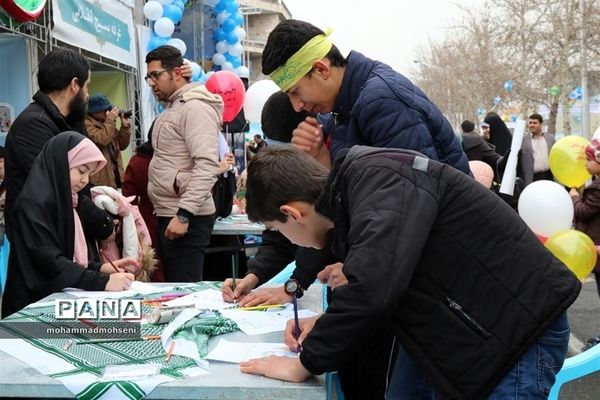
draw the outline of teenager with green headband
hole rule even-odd
[[[339,150],[357,144],[373,146],[416,150],[430,158],[450,165],[468,174],[469,169],[467,160],[449,122],[423,92],[405,77],[385,64],[368,58],[354,50],[345,58],[328,39],[329,31],[325,32],[310,23],[297,20],[285,20],[278,24],[269,35],[262,57],[262,72],[268,75],[289,97],[296,111],[305,110],[312,114],[332,112],[335,117],[331,133],[331,149],[326,149],[323,132],[315,117],[309,117],[295,130],[293,141],[295,146],[316,158],[327,167]]]

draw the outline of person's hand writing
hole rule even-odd
[[[250,374],[261,375],[275,379],[292,382],[302,382],[311,376],[311,374],[301,363],[298,357],[271,356],[263,358],[249,360],[240,363],[240,368],[241,372]]]
[[[188,229],[189,223],[184,223],[180,222],[178,217],[176,216],[171,219],[165,231],[165,237],[170,240],[178,239],[178,238],[182,237],[186,234]]]
[[[233,286],[233,279],[229,278],[225,280],[221,288],[223,300],[227,302],[234,302],[239,301],[245,297],[257,285],[258,281],[258,277],[254,274],[250,273],[242,279],[236,279],[236,287],[234,291]]]
[[[284,342],[292,351],[296,351],[313,328],[320,315],[306,318],[299,318],[299,330],[300,334],[297,340],[295,337],[295,323],[294,319],[288,320],[286,327],[284,331]]]
[[[290,295],[286,294],[283,286],[278,287],[270,288],[263,288],[253,291],[239,300],[239,305],[243,307],[252,306],[274,304],[282,304],[291,302],[292,299]]]
[[[321,271],[317,275],[317,279],[322,283],[326,283],[332,290],[339,286],[349,283],[342,271],[343,263],[338,262],[327,266]]]
[[[105,288],[106,291],[121,291],[128,290],[133,282],[135,278],[133,274],[129,273],[123,273],[114,273],[110,275],[109,280],[106,285]]]

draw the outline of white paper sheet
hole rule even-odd
[[[294,318],[293,307],[289,305],[283,310],[255,311],[247,311],[236,309],[227,309],[221,310],[222,315],[227,318],[232,319],[245,334],[250,335],[254,335],[284,331],[287,321]],[[309,310],[299,310],[298,313],[299,318],[306,318],[318,314]]]
[[[273,355],[293,357],[298,357],[297,353],[290,351],[288,347],[282,343],[246,343],[234,342],[224,339],[220,339],[214,349],[205,357],[210,360],[237,363],[251,359],[271,356]]]
[[[198,309],[221,310],[225,308],[231,308],[233,305],[224,301],[222,297],[221,291],[214,289],[207,289],[174,299],[163,303],[166,307],[194,306]]]

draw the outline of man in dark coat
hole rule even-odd
[[[45,56],[39,63],[37,75],[39,90],[33,97],[33,101],[15,120],[8,133],[6,141],[6,202],[7,232],[10,237],[10,211],[27,178],[31,166],[46,142],[60,132],[72,130],[85,134],[83,123],[86,113],[86,106],[88,98],[88,88],[90,81],[90,65],[84,56],[71,50],[56,48]]]
[[[449,122],[423,92],[405,77],[387,65],[370,59],[353,50],[346,59],[327,38],[328,34],[310,23],[291,19],[280,22],[269,35],[262,57],[262,72],[268,75],[289,97],[296,111],[305,110],[311,113],[333,113],[335,117],[331,138],[331,155],[324,143],[323,133],[316,118],[309,117],[294,133],[293,144],[328,166],[338,150],[357,144],[391,148],[405,148],[418,151],[432,159],[448,164],[468,174],[469,169],[467,160]]]
[[[414,396],[414,390],[432,388],[440,399],[461,399],[507,398],[518,390],[522,398],[543,398],[547,396],[567,352],[569,333],[565,310],[577,299],[582,282],[546,249],[517,214],[492,192],[455,169],[411,151],[356,146],[339,155],[330,173],[311,157],[294,148],[264,149],[249,166],[246,195],[249,218],[283,234],[297,245],[318,248],[329,247],[344,263],[343,271],[349,282],[336,288],[331,304],[324,315],[299,321],[299,336],[294,336],[294,321],[289,321],[284,338],[289,347],[300,352],[299,357],[271,357],[240,363],[241,371],[291,381],[301,381],[312,375],[335,370],[373,338],[379,327],[387,322],[393,326],[396,336],[417,367],[413,371],[397,368],[393,374],[417,376],[413,381],[392,380],[392,388],[408,393],[401,398],[435,398]],[[302,171],[282,186],[280,181],[289,176],[289,171]]]

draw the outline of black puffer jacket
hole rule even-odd
[[[343,271],[350,283],[336,288],[332,303],[304,342],[300,360],[314,374],[337,370],[352,354],[351,349],[359,349],[370,341],[376,327],[387,321],[391,322],[401,343],[441,397],[447,399],[484,399],[524,353],[554,320],[561,315],[578,296],[581,284],[571,272],[543,246],[518,215],[493,193],[455,169],[404,150],[378,149],[355,146],[344,158],[336,162],[329,181],[316,206],[318,211],[335,222],[333,250],[344,262]]]
[[[38,91],[33,97],[34,101],[25,108],[14,121],[8,133],[6,141],[6,200],[5,209],[8,217],[16,199],[24,184],[34,161],[48,140],[64,131],[75,130],[85,135],[82,122],[74,126],[63,116],[55,105],[45,93]]]

